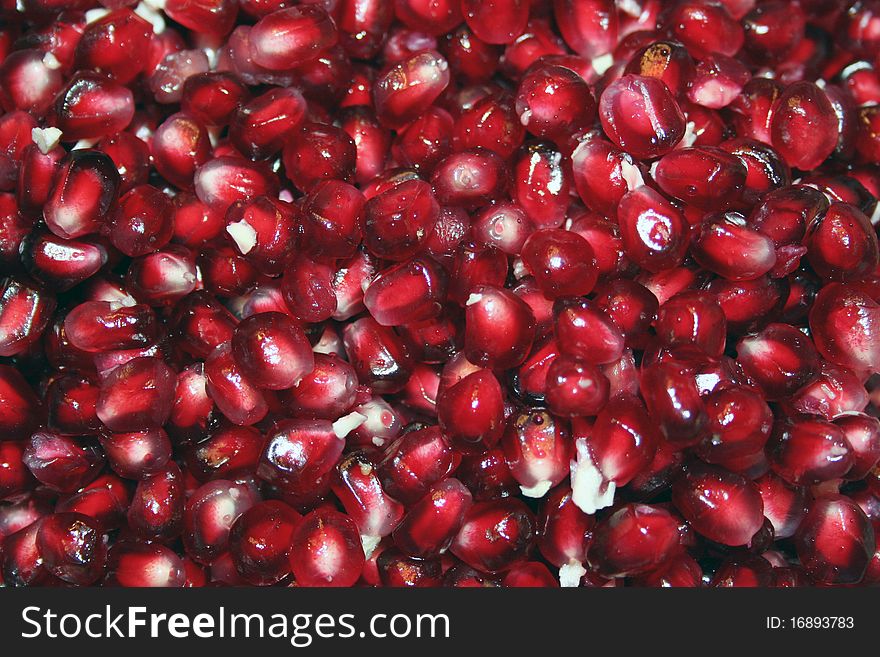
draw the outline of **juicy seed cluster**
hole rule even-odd
[[[880,202],[880,2],[799,0],[19,0],[0,8],[0,586],[482,586],[880,586]]]

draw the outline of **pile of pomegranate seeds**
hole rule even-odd
[[[880,265],[880,1],[832,0],[3,0],[0,18],[0,572],[5,586],[111,585],[134,586],[811,586],[880,584]]]

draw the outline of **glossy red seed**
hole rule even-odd
[[[806,571],[815,581],[825,584],[855,584],[862,579],[875,548],[875,538],[873,530],[863,512],[852,500],[840,495],[829,495],[812,501],[795,539],[798,556]]]
[[[301,520],[292,537],[290,556],[290,565],[294,576],[299,586],[344,587],[351,586],[359,578],[365,559],[355,524],[348,516],[332,510],[316,510],[306,516]]]
[[[678,520],[667,511],[659,507],[640,504],[627,504],[596,526],[588,554],[589,561],[600,574],[607,577],[632,576],[649,572],[664,562],[681,549],[679,543]]]

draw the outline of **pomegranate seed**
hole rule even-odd
[[[57,577],[72,584],[83,585],[91,584],[100,578],[104,570],[107,554],[107,546],[106,539],[92,519],[82,514],[70,512],[52,514],[41,520],[36,536],[36,543],[44,568]]]
[[[123,541],[114,545],[109,551],[107,559],[107,581],[121,587],[152,587],[181,588],[185,582],[184,562],[173,550],[162,545]]]
[[[229,534],[230,553],[236,572],[250,584],[264,586],[276,583],[290,573],[290,561],[287,555],[294,531],[300,519],[300,515],[282,502],[271,500],[256,504],[242,513],[232,525]]]
[[[318,509],[304,516],[293,532],[290,551],[290,565],[296,581],[300,586],[315,587],[347,587],[355,583],[360,576],[365,560],[355,523],[347,516],[336,511]]]
[[[536,529],[535,520],[528,508],[521,501],[514,499],[505,499],[489,502],[480,502],[473,504],[465,515],[463,525],[454,540],[450,549],[454,555],[476,570],[491,574],[507,570],[518,563],[526,560],[535,540]]]
[[[629,504],[622,507],[595,527],[587,558],[598,573],[606,577],[615,577],[639,575],[653,570],[681,550],[679,539],[678,520],[661,507],[638,504]]]
[[[178,466],[171,463],[162,469],[141,479],[138,483],[127,512],[128,526],[137,536],[145,540],[154,540],[165,541],[177,538],[183,530],[183,523],[185,499],[183,476]]]
[[[827,584],[857,584],[863,577],[875,549],[875,539],[873,530],[864,514],[854,501],[840,495],[830,495],[813,500],[795,538],[798,556],[808,575],[818,583]]]

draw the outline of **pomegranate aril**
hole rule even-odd
[[[774,322],[761,331],[744,336],[736,345],[738,364],[746,375],[761,389],[768,401],[776,401],[790,395],[814,378],[818,361],[818,354],[814,345],[804,334],[791,325]]]
[[[679,542],[679,521],[662,507],[640,504],[629,504],[622,507],[595,527],[588,553],[589,562],[598,573],[606,577],[615,577],[639,575],[654,570],[682,549]]]
[[[466,451],[483,451],[494,446],[500,438],[504,428],[504,405],[503,392],[497,378],[488,370],[478,370],[468,375],[441,393],[438,400],[438,420],[441,428],[455,446]]]
[[[355,371],[361,384],[368,386],[377,393],[388,394],[399,392],[405,385],[413,370],[413,363],[404,343],[392,328],[381,325],[370,317],[365,317],[348,324],[343,330],[343,341],[348,359]]]
[[[253,425],[263,419],[268,411],[268,405],[262,392],[252,380],[244,375],[234,356],[231,344],[226,342],[214,349],[205,360],[206,390],[222,414],[232,423],[243,426]]]
[[[812,82],[803,81],[794,83],[785,89],[779,99],[771,121],[771,137],[773,146],[778,150],[792,168],[807,170],[818,167],[832,152],[836,146],[838,137],[838,124],[832,105],[823,91]]]
[[[536,531],[535,520],[531,512],[522,502],[516,499],[505,499],[489,502],[479,502],[472,505],[466,514],[461,528],[450,547],[452,553],[474,569],[491,574],[506,571],[515,564],[526,560],[535,540]]]
[[[253,28],[249,37],[250,47],[250,55],[255,63],[274,71],[284,71],[311,60],[323,50],[336,42],[338,37],[336,26],[332,19],[322,7],[312,4],[279,10],[261,18]]]
[[[133,94],[128,88],[97,73],[78,72],[57,96],[54,105],[54,114],[57,118],[57,128],[61,130],[65,141],[88,140],[103,138],[124,130],[132,121],[135,111],[135,103]]]
[[[309,587],[345,587],[353,585],[360,576],[365,560],[356,525],[349,517],[336,511],[318,509],[303,517],[293,533],[290,551],[290,565],[297,585]]]
[[[230,552],[235,569],[249,584],[263,586],[275,584],[290,573],[290,562],[288,555],[294,531],[300,519],[300,515],[286,504],[278,501],[271,500],[256,504],[240,515],[231,527],[229,536]]]
[[[225,480],[216,480],[205,484],[194,491],[186,502],[182,538],[188,556],[200,563],[207,565],[211,564],[227,550],[229,546],[231,528],[239,516],[259,502],[259,496],[247,485]]]
[[[160,471],[146,476],[139,481],[133,495],[127,514],[128,526],[137,536],[144,540],[170,541],[180,536],[183,526],[185,495],[183,476],[178,466],[171,462]]]
[[[775,473],[792,485],[812,485],[844,477],[854,464],[853,449],[847,440],[845,432],[839,427],[829,422],[818,418],[796,416],[778,421],[766,448],[771,467]]]
[[[862,511],[855,502],[842,495],[831,495],[818,498],[811,503],[795,538],[798,556],[808,575],[819,584],[856,584],[862,579],[875,549],[875,538],[873,529]]]
[[[170,548],[154,543],[144,543],[132,541],[120,541],[111,548],[108,553],[106,582],[116,586],[127,587],[179,588],[185,585],[185,573],[183,559]]]
[[[44,567],[52,574],[68,583],[80,585],[92,584],[102,576],[107,556],[107,547],[106,538],[92,519],[82,514],[70,512],[52,514],[41,521],[36,538],[36,542]]]
[[[408,325],[434,319],[442,312],[442,302],[445,296],[446,281],[447,277],[445,271],[429,258],[417,257],[407,262],[393,266],[379,273],[369,284],[364,293],[364,305],[376,321],[383,326],[393,326]]]

